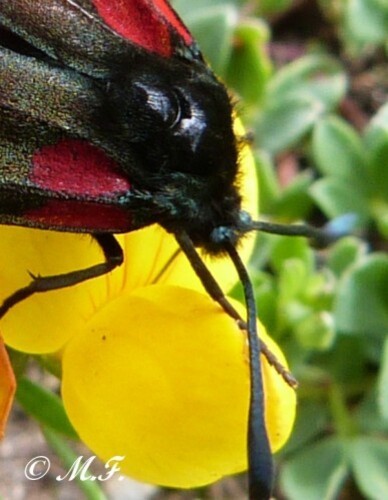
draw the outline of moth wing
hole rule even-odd
[[[131,192],[131,186],[129,181],[113,161],[102,150],[86,141],[64,135],[63,131],[24,117],[14,111],[0,109],[0,224],[9,224],[77,232],[127,232],[133,229],[133,215],[128,198]],[[126,198],[125,207],[121,201]]]
[[[101,94],[92,80],[70,69],[54,66],[44,61],[15,52],[0,46],[0,107],[20,113],[22,119],[45,122],[47,126],[58,127],[66,131],[70,130],[74,133],[86,138],[97,135],[92,129],[91,123],[95,122],[101,106]]]
[[[113,64],[129,63],[138,56],[157,55],[168,58],[176,55],[202,59],[190,33],[166,0],[39,0],[39,2],[28,0],[0,0],[0,25],[15,33],[34,47],[50,57],[80,71],[97,76],[102,75],[111,69]]]

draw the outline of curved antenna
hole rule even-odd
[[[351,212],[340,216],[332,220],[327,224],[321,228],[317,228],[307,224],[282,224],[263,221],[248,221],[245,231],[256,230],[272,234],[287,236],[302,237],[308,238],[316,248],[325,248],[345,236],[355,232],[360,222],[358,215]]]
[[[265,407],[261,365],[260,358],[260,347],[257,329],[257,321],[256,304],[253,287],[247,271],[235,247],[227,242],[226,249],[237,271],[243,287],[247,311],[247,330],[249,349],[249,358],[251,389],[250,394],[248,440],[249,480],[249,493],[250,499],[263,500],[270,498],[272,488],[273,464],[270,446],[266,430],[265,419]]]

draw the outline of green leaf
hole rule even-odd
[[[363,150],[361,139],[353,129],[343,120],[335,116],[332,116],[321,119],[314,129],[312,142],[314,159],[321,173],[349,182],[353,185],[358,187],[362,193],[365,186],[366,165]]]
[[[355,213],[360,216],[360,224],[365,224],[369,216],[369,208],[368,201],[364,194],[356,191],[349,186],[345,179],[339,179],[332,177],[326,177],[319,180],[312,185],[309,191],[311,195],[323,212],[330,218],[335,218],[344,214]]]
[[[257,141],[262,147],[273,153],[280,151],[295,144],[310,130],[319,117],[335,106],[344,94],[346,88],[345,77],[339,65],[334,59],[320,55],[312,55],[290,64],[277,72],[270,82],[268,88],[268,96],[260,118],[256,123]]]
[[[373,337],[378,340],[384,339],[388,332],[388,255],[375,253],[366,257],[356,266],[340,281],[334,307],[335,320],[339,330],[350,333],[354,332],[365,336],[371,341]]]
[[[311,171],[305,171],[296,176],[296,178],[288,185],[287,185],[281,193],[281,195],[274,205],[271,211],[271,214],[289,221],[301,220],[306,218],[312,208],[313,202],[308,190],[312,184],[313,176]]]
[[[387,202],[380,199],[376,199],[371,201],[371,213],[377,227],[380,233],[384,238],[388,239],[388,199]]]
[[[339,278],[349,266],[353,265],[366,254],[366,244],[353,236],[349,236],[341,239],[332,246],[328,258],[328,265],[330,268]]]
[[[382,358],[381,367],[378,380],[378,402],[381,414],[388,422],[388,336],[385,341],[383,350],[382,354]]]
[[[311,171],[304,171],[295,178],[291,183],[281,190],[277,179],[274,165],[269,156],[266,152],[260,150],[255,154],[256,164],[258,169],[260,210],[261,214],[269,214],[284,221],[292,221],[305,219],[312,208],[313,202],[308,190],[312,183],[313,176]]]
[[[267,82],[271,72],[272,66],[268,56],[266,46],[268,41],[269,35],[267,27],[261,20],[256,19],[242,22],[238,25],[234,34],[235,39],[234,48],[231,55],[226,73],[226,80],[231,87],[243,98],[245,103],[250,104],[258,104],[262,102],[267,86]]]
[[[298,450],[302,450],[309,443],[323,433],[329,421],[329,413],[326,405],[318,401],[306,400],[302,400],[299,404],[295,423],[290,440],[287,443],[281,452],[281,456],[296,452]]]
[[[355,40],[362,43],[372,43],[377,44],[382,43],[387,40],[388,26],[388,10],[387,5],[374,0],[348,0],[346,3],[345,18],[345,28],[351,37]]]
[[[374,196],[378,196],[382,200],[388,201],[388,117],[388,104],[382,106],[376,115],[372,119],[365,132],[364,139],[364,144],[367,151],[368,159],[368,177],[373,188]]]
[[[196,2],[189,2],[186,0],[172,0],[171,3],[182,18],[190,26],[190,16],[193,15],[195,16],[197,12],[210,7],[226,5],[233,5],[237,7],[240,5],[240,0],[196,0]]]
[[[36,384],[27,378],[20,378],[18,382],[16,397],[18,401],[26,412],[35,418],[39,422],[62,434],[74,439],[78,439],[78,436],[68,419],[61,400],[57,395]]]
[[[306,277],[312,272],[314,264],[314,255],[306,240],[303,238],[279,237],[275,239],[272,249],[271,256],[271,262],[275,270],[280,274],[289,261],[299,261],[301,264],[303,269],[302,274]],[[295,263],[296,268],[299,269],[299,263]],[[299,272],[297,272],[297,273],[299,277]]]
[[[270,14],[287,9],[288,7],[292,5],[292,0],[261,0],[259,5],[260,11],[264,14]]]
[[[344,386],[353,390],[358,394],[362,392],[366,374],[365,366],[366,360],[365,344],[359,336],[341,334],[337,334],[335,346],[329,352],[321,354],[319,359],[319,363],[331,377],[334,380],[339,384],[343,384]]]
[[[285,66],[276,73],[270,83],[269,88],[269,100],[275,103],[292,98],[297,99],[303,97],[319,103],[327,111],[333,109],[345,95],[347,86],[345,74],[342,68],[335,59],[322,54],[312,54],[301,58]]]
[[[288,499],[293,500],[331,500],[337,497],[338,493],[348,474],[348,469],[346,465],[343,448],[340,442],[337,438],[330,438],[321,441],[305,449],[286,462],[281,470],[280,483]]]
[[[365,131],[364,136],[364,142],[366,147],[370,152],[372,156],[377,154],[381,147],[383,147],[387,144],[388,140],[388,103],[381,107],[371,120],[368,126]]]
[[[388,476],[387,472],[388,456],[388,441],[372,437],[359,437],[352,442],[349,448],[349,456],[354,475],[355,480],[362,493],[369,499],[374,500],[380,500],[388,498]]]
[[[335,339],[335,333],[333,321],[331,314],[327,311],[319,311],[309,315],[294,325],[294,335],[300,346],[306,350],[327,350],[332,346]]]
[[[255,133],[259,146],[272,153],[280,151],[296,143],[311,129],[313,125],[324,112],[324,106],[319,101],[306,97],[287,97],[277,102],[270,102],[264,109],[262,114],[255,127]]]
[[[356,419],[358,427],[361,429],[364,434],[369,434],[380,435],[384,434],[388,435],[388,419],[382,418],[381,407],[378,401],[378,391],[373,388],[369,390],[362,401],[359,405],[354,415]]]
[[[211,5],[205,8],[191,12],[190,16],[188,16],[188,23],[193,34],[200,44],[201,50],[207,59],[215,72],[220,75],[223,75],[231,53],[232,42],[231,42],[238,18],[238,11],[230,2],[222,5]]]
[[[272,280],[272,279],[267,276],[266,278],[254,282],[258,316],[268,330],[272,334],[275,332],[277,319],[276,317],[277,307],[277,292]]]
[[[280,197],[280,187],[276,176],[275,167],[269,155],[265,152],[261,150],[255,151],[255,162],[258,170],[259,188],[259,200],[260,212],[265,214],[272,213],[272,208],[277,199]]]
[[[326,56],[319,55],[305,56],[298,61],[291,63],[275,74],[268,87],[268,97],[261,116],[256,125],[257,139],[262,147],[273,153],[280,151],[297,143],[312,127],[321,116],[336,105],[344,94],[346,87],[345,78],[341,68],[335,60]]]

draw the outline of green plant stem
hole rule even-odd
[[[347,407],[344,393],[341,387],[337,383],[333,382],[330,387],[328,393],[330,406],[334,424],[338,433],[341,438],[346,439],[352,437],[357,434],[358,430],[356,425]]]

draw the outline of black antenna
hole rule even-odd
[[[267,500],[271,496],[273,472],[273,464],[270,446],[266,430],[264,396],[260,355],[260,345],[257,333],[257,322],[256,305],[253,287],[246,269],[235,247],[231,244],[227,244],[227,251],[237,271],[243,287],[247,311],[247,331],[249,347],[249,359],[251,388],[250,393],[249,424],[248,430],[249,488],[249,495],[251,500]]]
[[[252,285],[245,267],[233,245],[226,242],[225,247],[237,271],[243,286],[248,314],[246,324],[242,319],[239,314],[228,301],[219,285],[202,260],[194,246],[193,242],[186,232],[181,232],[174,235],[204,287],[211,297],[220,304],[225,311],[238,322],[239,326],[248,332],[250,371],[251,388],[250,393],[250,402],[248,432],[248,464],[249,496],[250,500],[268,500],[271,495],[273,472],[273,462],[264,419],[264,399],[260,358],[260,351],[262,347],[257,335],[256,305]]]
[[[256,230],[267,233],[286,236],[301,237],[308,238],[313,246],[317,248],[325,248],[343,237],[351,234],[355,232],[360,222],[358,216],[353,213],[346,213],[332,220],[322,227],[318,228],[307,224],[282,224],[263,221],[249,221],[246,227],[246,231]]]

